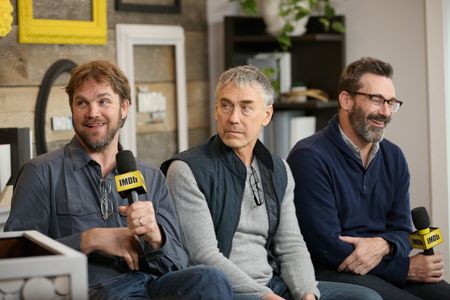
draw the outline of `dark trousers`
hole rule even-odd
[[[316,274],[317,280],[322,280],[349,283],[368,287],[378,292],[382,296],[384,300],[437,300],[450,299],[450,285],[444,281],[437,283],[423,283],[407,282],[405,287],[401,288],[386,281],[377,276],[371,275],[366,275],[362,276],[343,272],[339,272],[332,270],[316,270]]]
[[[148,299],[155,300],[159,299],[170,300],[211,300],[220,299],[227,300],[232,299],[233,295],[232,288],[225,274],[217,269],[212,267],[202,266],[194,266],[183,270],[170,272],[159,277],[155,277],[146,273],[140,272],[136,272],[124,273],[96,288],[89,290],[89,299],[102,300],[137,299]]]

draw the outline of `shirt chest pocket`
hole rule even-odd
[[[67,216],[80,217],[93,215],[97,216],[97,217],[101,215],[99,201],[96,191],[92,191],[87,187],[83,187],[77,184],[66,187],[59,192],[56,192],[54,196],[59,198],[55,199],[56,206],[56,211],[58,216]]]
[[[98,200],[92,197],[89,198],[84,195],[69,193],[63,198],[57,199],[56,204],[57,205],[56,210],[57,225],[62,236],[66,236],[81,232],[93,227],[103,227],[104,223],[98,203]]]

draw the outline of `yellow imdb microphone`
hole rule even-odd
[[[137,195],[146,193],[146,188],[144,179],[141,172],[137,170],[136,161],[133,154],[130,150],[124,150],[118,152],[116,156],[116,167],[119,174],[115,176],[116,186],[117,190],[122,198],[127,198],[130,205],[139,200]]]
[[[439,228],[434,227],[430,227],[430,222],[428,213],[425,207],[418,207],[411,210],[412,219],[417,231],[411,233],[409,237],[412,247],[416,249],[420,249],[424,250],[424,255],[434,255],[433,247],[437,246],[439,244],[443,241],[441,232]]]

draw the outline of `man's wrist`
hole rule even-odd
[[[409,259],[409,265],[407,275],[407,280],[414,281],[417,279],[416,271],[413,260],[410,256]]]
[[[382,256],[391,255],[393,253],[394,249],[392,244],[384,238],[382,237],[378,237],[376,238],[380,239],[383,243],[384,244],[380,252]]]
[[[149,235],[147,239],[146,240],[152,249],[156,250],[162,248],[165,243],[165,238],[164,229],[158,223],[158,231],[154,232],[152,236]]]
[[[394,254],[393,253],[394,249],[392,244],[388,241],[385,239],[381,237],[379,238],[385,243],[385,247],[383,252],[383,256],[388,255]]]
[[[92,235],[96,234],[93,232],[97,229],[95,228],[91,228],[93,229],[90,229],[81,233],[80,236],[80,248],[81,252],[87,255],[91,253],[95,248],[95,245],[92,244],[97,240],[94,238],[92,238]]]

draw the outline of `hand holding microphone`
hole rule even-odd
[[[439,253],[435,255],[434,252],[433,247],[443,242],[439,228],[434,227],[430,227],[430,221],[428,213],[425,207],[418,207],[411,210],[412,219],[417,231],[410,234],[410,241],[413,248],[425,250],[423,252],[410,257],[410,266],[408,272],[408,280],[420,282],[436,283],[442,280],[444,275],[444,266],[442,257]]]
[[[139,201],[138,195],[146,193],[145,181],[141,172],[137,170],[136,161],[133,154],[130,150],[124,150],[117,153],[116,158],[116,167],[119,174],[115,178],[117,190],[122,197],[128,199],[129,206],[127,207],[120,208],[121,213],[127,214],[128,226],[139,238],[143,250],[145,247],[144,237],[153,248],[156,249],[160,247],[162,243],[162,236],[157,223],[156,222],[155,212],[152,203],[149,201]]]
[[[410,241],[413,248],[420,249],[424,249],[424,255],[434,255],[433,247],[438,245],[438,244],[442,243],[442,236],[439,228],[434,227],[430,227],[430,221],[428,213],[425,207],[416,207],[411,212],[413,223],[417,230],[410,235]]]
[[[117,190],[122,197],[123,198],[127,198],[130,205],[135,202],[139,201],[138,194],[142,194],[146,193],[146,188],[145,184],[144,179],[141,172],[137,170],[136,162],[133,153],[129,150],[124,150],[117,153],[116,158],[116,167],[119,174],[115,178]]]

